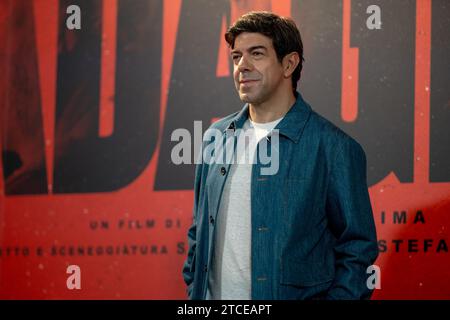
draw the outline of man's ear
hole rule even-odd
[[[300,61],[300,58],[298,53],[297,52],[293,52],[284,56],[282,62],[284,74],[285,79],[286,78],[290,77],[298,65]]]

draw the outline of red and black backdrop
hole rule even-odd
[[[122,299],[180,299],[186,297],[180,270],[187,250],[186,231],[192,219],[194,165],[176,165],[171,162],[171,132],[179,127],[193,131],[194,120],[202,121],[204,130],[215,119],[236,111],[242,106],[234,89],[231,76],[232,66],[222,34],[235,18],[250,10],[268,10],[294,18],[300,28],[305,48],[305,64],[299,88],[314,109],[354,137],[363,145],[368,157],[368,180],[381,253],[376,263],[381,269],[381,289],[375,290],[374,299],[436,299],[450,298],[450,71],[450,5],[447,0],[264,0],[260,1],[152,0],[0,0],[0,149],[0,298],[13,299],[84,299],[99,298]],[[81,269],[81,290],[69,290],[66,286],[68,265],[78,265]],[[381,8],[382,29],[369,30],[366,25],[368,7],[374,4]],[[77,4],[81,10],[81,29],[69,30],[66,25],[68,5]]]

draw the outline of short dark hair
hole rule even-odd
[[[281,17],[270,12],[262,11],[253,11],[243,15],[229,28],[225,34],[225,39],[232,49],[234,47],[235,39],[240,34],[244,32],[249,32],[260,33],[268,37],[272,40],[273,46],[280,64],[283,58],[289,53],[296,52],[299,54],[300,60],[298,65],[292,75],[292,85],[294,92],[296,89],[297,83],[300,78],[304,60],[303,55],[303,46],[300,33],[295,23],[292,19],[285,17]]]

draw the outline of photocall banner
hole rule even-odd
[[[379,269],[379,282],[372,299],[450,299],[450,38],[450,6],[447,0],[265,0],[259,1],[207,0],[0,0],[0,213],[0,299],[185,299],[186,294],[181,272],[187,249],[187,230],[192,221],[194,164],[175,164],[170,155],[178,142],[172,139],[173,130],[183,128],[197,138],[200,130],[194,130],[194,121],[200,121],[203,132],[217,119],[243,108],[232,81],[232,62],[223,35],[229,25],[243,13],[253,10],[268,10],[295,19],[303,38],[305,62],[298,88],[313,109],[333,122],[361,143],[366,152],[369,190],[376,224],[380,254],[375,264]],[[70,286],[76,273],[77,288]]]

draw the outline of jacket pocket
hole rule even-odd
[[[280,283],[286,285],[290,285],[300,287],[308,287],[315,286],[329,282],[331,282],[334,278],[334,265],[329,265],[312,262],[302,261],[287,261],[282,265],[281,272],[281,276]]]
[[[291,261],[282,265],[280,284],[278,288],[278,299],[285,300],[319,300],[326,299],[327,293],[333,282],[334,272],[331,272],[324,267],[317,263]]]

